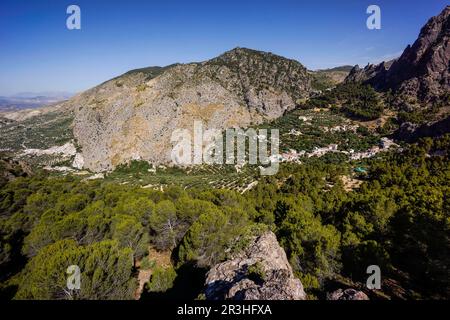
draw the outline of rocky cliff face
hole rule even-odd
[[[297,100],[307,97],[310,91],[310,77],[305,68],[298,62],[268,53],[240,48],[236,48],[214,59],[200,63],[174,65],[163,68],[156,67],[134,70],[100,85],[73,98],[67,103],[75,112],[74,135],[82,149],[85,167],[94,171],[108,170],[132,159],[141,159],[156,163],[169,163],[171,146],[170,138],[173,130],[184,128],[192,130],[194,120],[202,120],[205,128],[245,127],[252,123],[256,123],[281,116],[285,111],[293,108]]]
[[[437,137],[447,133],[450,131],[450,116],[440,120],[431,122],[420,125],[407,122],[403,123],[397,131],[396,130],[395,136],[397,139],[412,143],[417,141],[420,137]]]
[[[357,65],[352,68],[344,81],[347,82],[364,82],[369,83],[375,86],[383,82],[384,75],[389,69],[396,60],[396,59],[385,62],[384,61],[377,65],[371,64],[366,65],[364,68],[361,68]]]
[[[443,100],[450,90],[450,47],[449,43],[450,31],[450,6],[447,6],[439,15],[431,18],[421,30],[418,38],[412,46],[408,46],[400,57],[394,61],[390,67],[384,63],[377,65],[369,65],[362,69],[356,66],[350,73],[345,81],[362,81],[370,84],[377,89],[384,90],[392,89],[398,96],[398,102],[413,104],[418,101],[426,103]]]
[[[214,266],[207,274],[205,294],[207,299],[212,300],[232,299],[235,300],[303,300],[306,296],[301,281],[294,277],[291,266],[289,264],[285,253],[278,243],[275,235],[271,232],[267,232],[253,241],[244,251],[236,255],[234,258]]]

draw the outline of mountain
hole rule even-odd
[[[73,96],[74,94],[69,92],[61,91],[44,91],[40,92],[21,92],[14,94],[9,97],[14,98],[30,98],[43,97],[61,100],[64,100],[69,98]]]
[[[173,129],[182,128],[192,130],[194,120],[202,120],[204,128],[210,127],[220,129],[231,127],[244,127],[283,115],[286,111],[294,108],[298,102],[306,99],[311,91],[311,76],[303,65],[298,62],[270,53],[243,48],[236,48],[213,59],[199,63],[177,64],[165,67],[155,67],[133,70],[74,97],[65,104],[74,111],[73,133],[81,149],[85,167],[94,171],[108,170],[132,159],[141,159],[156,163],[168,163],[170,159],[171,144],[170,140]]]
[[[325,69],[320,69],[316,71],[320,72],[345,72],[349,73],[352,70],[353,66],[351,65],[342,65],[344,66],[339,66],[331,68]]]
[[[348,65],[343,65],[345,66],[340,66],[332,68],[326,69],[321,69],[310,73],[313,77],[312,85],[314,89],[322,91],[335,86],[340,83],[344,81],[349,74],[353,67]]]
[[[371,85],[376,87],[381,81],[382,83],[381,75],[390,68],[396,59],[388,61],[384,61],[376,65],[372,64],[368,64],[362,69],[357,65],[353,67],[349,72],[347,76],[344,80],[345,83],[354,82],[359,82],[370,83]]]
[[[163,67],[156,66],[132,70],[73,97],[68,101],[58,104],[58,110],[45,111],[42,123],[49,123],[50,128],[54,118],[62,118],[71,131],[69,137],[74,138],[85,168],[98,172],[112,169],[133,159],[141,159],[156,164],[171,164],[172,132],[177,129],[187,129],[192,133],[194,120],[202,120],[204,129],[213,128],[245,127],[278,118],[311,97],[316,97],[326,90],[337,85],[345,78],[345,82],[362,82],[370,84],[380,91],[393,90],[393,103],[401,110],[420,109],[437,116],[434,120],[441,121],[446,115],[444,108],[433,114],[417,106],[421,105],[448,102],[448,93],[450,88],[449,67],[450,50],[448,45],[450,5],[439,15],[430,19],[422,29],[418,39],[398,59],[376,65],[369,65],[362,69],[356,66],[347,74],[350,66],[343,66],[325,70],[309,71],[299,62],[270,53],[243,48],[236,48],[208,61],[183,64],[175,64]],[[16,147],[16,135],[9,127],[22,128],[15,124],[9,124],[11,120],[18,121],[42,114],[35,110],[24,112],[12,112],[2,115],[4,130],[10,136],[8,148]],[[403,136],[410,134],[415,128],[403,126]],[[426,132],[443,126],[439,123],[419,131]],[[36,135],[29,141],[41,143]]]
[[[410,109],[417,105],[447,101],[450,89],[450,44],[450,6],[447,6],[440,14],[430,19],[421,30],[419,36],[412,46],[408,45],[400,57],[389,63],[383,62],[377,65],[369,65],[362,69],[356,66],[352,69],[345,82],[361,81],[369,84],[381,91],[392,90],[396,96],[395,103]]]
[[[2,112],[19,111],[17,110],[36,108],[60,102],[68,99],[74,95],[66,92],[42,92],[38,93],[28,92],[24,92],[8,96],[0,96],[0,111]]]
[[[228,260],[212,267],[207,274],[205,286],[205,295],[207,300],[222,300],[226,299],[235,300],[306,300],[306,294],[300,280],[296,278],[289,263],[285,252],[278,242],[274,233],[269,231],[250,241],[246,248]]]

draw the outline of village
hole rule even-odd
[[[369,149],[365,151],[359,152],[355,152],[352,148],[348,151],[338,149],[338,144],[331,144],[327,146],[323,147],[316,147],[310,152],[303,150],[297,151],[291,148],[288,152],[282,153],[277,157],[277,160],[281,162],[300,162],[300,159],[304,157],[308,158],[315,157],[321,157],[328,153],[340,153],[349,155],[349,160],[360,160],[366,158],[370,158],[374,156],[380,152],[386,151],[393,147],[398,147],[398,145],[392,140],[388,138],[384,137],[380,139],[380,143],[378,146],[374,146]],[[272,156],[271,160],[275,160],[275,158]]]

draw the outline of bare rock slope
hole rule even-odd
[[[291,266],[289,264],[285,253],[278,243],[275,235],[271,232],[267,232],[254,240],[245,250],[229,260],[214,266],[207,274],[205,294],[207,299],[212,300],[232,299],[233,300],[301,300],[305,299],[306,295],[300,280],[294,277]]]
[[[73,125],[74,135],[82,149],[85,167],[94,171],[109,170],[132,159],[140,159],[155,163],[169,163],[171,146],[170,138],[173,130],[180,128],[193,129],[193,120],[201,120],[206,128],[216,128],[243,127],[281,116],[287,110],[294,108],[297,100],[307,97],[310,91],[311,80],[306,68],[298,62],[269,53],[241,48],[236,48],[206,62],[175,65],[134,70],[104,83],[73,98],[67,103],[74,111],[75,117]]]

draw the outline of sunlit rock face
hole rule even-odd
[[[75,118],[73,127],[74,135],[81,149],[85,167],[94,171],[100,171],[112,169],[118,165],[133,159],[140,159],[155,163],[169,163],[172,144],[170,140],[173,130],[185,128],[192,131],[194,120],[202,121],[205,129],[210,128],[222,129],[233,127],[243,127],[281,116],[284,112],[295,107],[297,100],[306,98],[310,91],[310,76],[305,68],[298,62],[268,53],[240,48],[236,48],[206,62],[148,68],[131,71],[85,92],[71,99],[67,104],[74,110]]]

